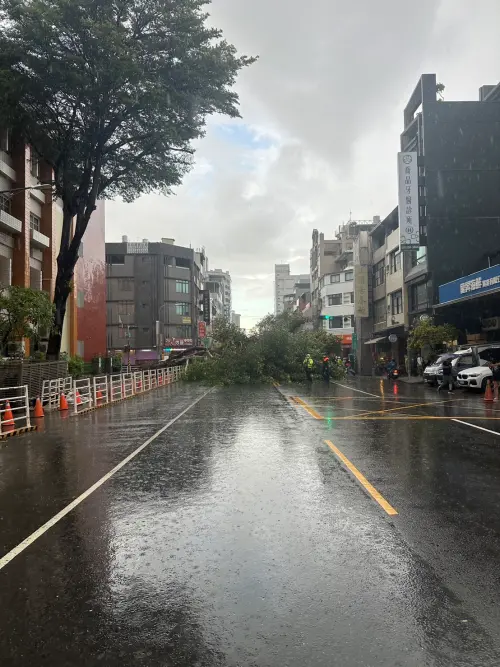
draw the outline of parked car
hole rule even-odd
[[[424,371],[423,376],[424,382],[430,385],[434,386],[438,384],[440,375],[442,378],[442,364],[445,359],[452,359],[452,364],[460,357],[470,357],[470,364],[468,361],[468,367],[475,365],[472,360],[472,348],[468,348],[463,350],[459,350],[453,353],[446,353],[441,355],[434,363],[427,366]]]
[[[455,356],[451,361],[451,367],[454,384],[457,384],[458,376],[461,373],[476,366],[477,360],[472,353]],[[443,383],[442,364],[437,372],[437,376],[436,378],[439,385]],[[484,365],[488,362],[484,361]]]
[[[483,345],[476,349],[479,360],[479,365],[476,365],[471,368],[461,370],[458,374],[457,380],[458,386],[466,389],[485,390],[487,382],[493,375],[488,363],[500,363],[500,346],[496,345],[487,346]]]
[[[485,390],[487,382],[492,376],[492,372],[488,365],[484,365],[463,370],[458,374],[457,381],[459,387],[467,389]]]

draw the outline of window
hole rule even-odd
[[[353,281],[354,279],[354,273],[351,269],[351,271],[346,271],[345,274],[345,281]]]
[[[343,328],[343,318],[340,316],[336,316],[334,317],[330,317],[329,321],[328,319],[329,325],[329,329],[336,329]]]
[[[385,278],[385,260],[382,260],[375,264],[373,268],[374,282],[374,286],[376,287],[384,284]]]
[[[190,304],[188,303],[176,303],[175,305],[176,315],[183,316],[189,316],[190,314]]]
[[[176,280],[176,292],[179,293],[185,293],[185,294],[189,293],[189,281],[180,280]]]
[[[40,178],[40,159],[35,150],[31,148],[30,171],[31,175],[36,178]]]
[[[107,255],[106,258],[106,263],[112,265],[124,265],[125,263],[125,255]]]
[[[81,242],[78,249],[78,258],[83,258],[83,242]]]
[[[0,210],[2,210],[8,213],[11,213],[11,197],[5,194],[1,194],[0,197]]]
[[[6,153],[10,154],[12,149],[12,139],[11,132],[8,128],[0,131],[0,149]]]
[[[427,283],[425,282],[417,285],[411,285],[410,290],[410,305],[411,311],[416,311],[425,309],[429,307],[428,298],[428,294]]]
[[[354,304],[354,292],[350,292],[348,293],[344,293],[343,298],[343,302],[345,305],[348,304]]]
[[[346,328],[350,328],[354,327],[354,316],[352,315],[346,315],[348,316],[343,316],[343,327]]]
[[[392,315],[397,315],[403,313],[402,291],[401,290],[391,294],[391,309]]]
[[[456,368],[459,369],[467,368],[471,368],[474,366],[473,359],[472,355],[464,355],[459,357],[456,363]]]
[[[83,290],[78,290],[77,293],[77,307],[79,308],[83,308],[85,304],[85,294]]]
[[[84,349],[85,345],[84,341],[78,340],[77,343],[77,355],[82,358],[84,357]]]
[[[329,306],[340,305],[342,304],[342,294],[340,293],[338,294],[328,295],[328,304]]]
[[[424,245],[417,250],[411,252],[411,264],[412,268],[421,264],[425,263],[427,259],[427,249]]]
[[[38,231],[40,231],[41,220],[40,217],[31,212],[30,213],[30,226],[31,230]]]
[[[390,253],[389,258],[390,274],[395,273],[401,269],[401,252],[398,250]]]
[[[333,274],[331,275],[330,276],[330,284],[340,282],[340,274]]]
[[[383,298],[374,302],[374,320],[375,324],[386,323],[386,309],[385,298]]]
[[[176,337],[181,338],[191,338],[192,330],[190,325],[180,325],[176,327]]]
[[[129,292],[133,291],[134,285],[134,280],[132,279],[120,279],[118,282],[120,291]]]
[[[177,256],[175,259],[175,263],[177,268],[185,268],[189,269],[191,267],[191,263],[189,259],[181,258],[177,258]]]

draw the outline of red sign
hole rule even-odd
[[[173,348],[184,347],[182,348],[189,347],[193,346],[193,339],[170,338],[165,341],[165,346]]]
[[[202,339],[206,338],[206,324],[204,321],[200,321],[198,324],[198,336],[201,340]]]
[[[349,335],[343,335],[342,338],[342,344],[345,346],[350,345],[348,346],[352,345],[352,334],[347,334]]]

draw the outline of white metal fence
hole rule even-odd
[[[63,393],[66,397],[71,394],[73,385],[73,380],[71,376],[63,378],[58,378],[50,380],[44,380],[42,388],[41,402],[46,410],[55,410],[59,408],[60,395]]]
[[[28,391],[28,385],[26,385],[12,387],[0,388],[0,402],[1,410],[0,425],[1,433],[11,432],[24,427],[31,427]]]
[[[73,389],[73,401],[74,415],[93,407],[93,391],[91,386],[91,382],[89,378],[74,380]]]
[[[132,373],[122,373],[122,384],[123,398],[131,398],[134,394],[134,378]]]
[[[93,377],[93,398],[95,407],[99,407],[108,404],[109,400],[109,383],[108,376]]]
[[[109,376],[109,390],[110,402],[115,402],[123,399],[123,389],[122,374],[116,374]]]

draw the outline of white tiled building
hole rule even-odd
[[[320,282],[321,317],[323,328],[333,335],[340,336],[351,336],[354,332],[354,271],[353,267],[347,267],[346,269],[337,273],[328,274],[323,277]]]

